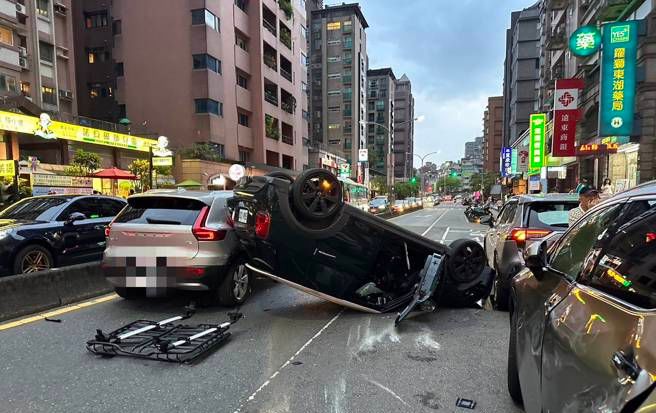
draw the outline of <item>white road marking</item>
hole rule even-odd
[[[450,230],[450,227],[447,227],[442,237],[442,241],[444,241],[446,238]]]
[[[399,396],[393,391],[387,387],[373,380],[363,376],[366,380],[372,384],[373,384],[389,393],[407,407],[410,408],[410,406]]]
[[[344,311],[343,309],[338,313],[330,320],[314,335],[304,344],[277,370],[256,390],[233,412],[235,413],[239,413],[244,406],[249,402],[255,399],[256,395],[269,385],[272,380],[285,368],[289,366],[294,359],[308,346],[328,328]]]
[[[437,218],[421,235],[421,236],[425,236],[441,219],[442,218],[447,214],[449,210],[447,209],[445,209],[444,213]]]

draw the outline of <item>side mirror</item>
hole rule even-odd
[[[71,213],[67,219],[66,218],[65,224],[70,225],[71,225],[76,221],[87,219],[87,217],[82,213],[78,212],[75,212]]]
[[[547,264],[547,256],[546,252],[547,248],[547,241],[543,241],[538,243],[537,242],[530,245],[527,249],[525,253],[525,263],[526,267],[530,269],[537,278],[541,276]]]

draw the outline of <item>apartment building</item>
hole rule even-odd
[[[79,0],[72,3],[72,17],[75,51],[76,84],[78,109],[79,115],[110,122],[117,122],[121,119],[126,117],[125,106],[119,106],[116,100],[116,78],[123,75],[123,66],[114,61],[112,48],[114,31],[118,26],[113,23],[111,3],[106,0]]]
[[[540,53],[540,16],[539,2],[523,10],[511,13],[511,26],[506,32],[506,55],[504,65],[504,101],[503,106],[507,109],[504,115],[503,138],[504,146],[511,146],[528,127],[530,114],[538,111],[538,98],[537,94],[539,81]]]
[[[185,148],[196,142],[206,142],[213,145],[217,154],[226,160],[234,160],[300,171],[307,163],[307,151],[303,144],[309,118],[307,88],[307,34],[305,2],[301,0],[243,0],[208,2],[201,0],[114,0],[112,12],[113,22],[113,54],[117,71],[116,98],[121,109],[134,125],[144,125],[149,134],[168,136],[173,148]]]
[[[487,172],[496,174],[500,173],[500,159],[501,149],[503,145],[503,132],[504,96],[488,97],[488,104],[484,113],[483,124],[483,169]]]
[[[405,74],[395,81],[394,112],[394,140],[393,144],[394,160],[394,177],[395,181],[404,181],[413,176],[414,149],[414,98],[412,94],[412,85],[410,80]]]
[[[366,124],[369,165],[369,176],[384,176],[388,185],[393,185],[394,169],[393,151],[394,137],[394,108],[395,84],[396,78],[391,68],[382,68],[367,70],[367,115]]]
[[[43,112],[48,112],[54,119],[67,120],[75,117],[77,110],[72,28],[70,10],[71,0],[45,0],[19,1],[0,0],[0,93],[3,109],[17,109],[27,114],[38,115]],[[56,141],[46,142],[34,136],[22,136],[19,143],[17,135],[5,134],[0,150],[0,159],[12,159],[12,152],[18,153],[19,144],[26,155],[37,156],[42,160],[53,163],[62,163],[68,160],[68,146],[66,141]]]
[[[329,6],[311,12],[310,88],[312,121],[311,126],[311,140],[325,147],[327,151],[346,159],[351,166],[351,176],[361,182],[365,182],[364,163],[358,163],[358,148],[367,148],[364,120],[366,120],[366,74],[368,66],[365,31],[368,26],[358,3]]]

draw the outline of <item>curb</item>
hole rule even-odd
[[[104,276],[99,262],[84,264],[52,269],[47,271],[28,274],[14,275],[0,278],[0,321],[16,318],[87,299],[113,291],[113,287],[108,283]]]

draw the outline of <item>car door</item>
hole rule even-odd
[[[100,206],[95,197],[84,197],[74,201],[58,216],[57,221],[65,222],[61,228],[61,236],[63,247],[60,253],[63,262],[70,264],[90,261],[95,259],[100,247],[98,244],[104,241],[104,224],[103,226],[100,210]],[[70,215],[75,212],[84,214],[85,218],[71,223],[65,223]],[[102,238],[98,235],[102,233]]]
[[[620,217],[610,222],[600,222],[601,228],[593,234],[595,243],[587,254],[576,283],[567,296],[550,310],[546,321],[542,357],[543,411],[619,411],[631,400],[639,397],[648,390],[656,376],[656,347],[654,341],[656,328],[656,200],[649,201],[644,199],[630,202]],[[636,202],[650,207],[634,208]],[[643,212],[635,215],[636,210]]]
[[[499,213],[495,222],[494,227],[491,228],[486,235],[488,242],[485,249],[487,251],[488,261],[493,268],[495,268],[495,256],[501,254],[506,233],[509,232],[509,227],[512,226],[512,221],[518,206],[518,201],[509,201],[502,209]]]
[[[543,341],[545,325],[545,318],[549,310],[565,298],[572,287],[575,279],[583,266],[584,260],[595,241],[594,231],[601,232],[599,222],[607,224],[619,214],[620,204],[594,211],[587,219],[580,221],[565,234],[549,253],[547,265],[538,273],[524,272],[516,276],[515,283],[520,286],[520,294],[514,295],[516,301],[513,305],[512,321],[516,329],[516,345],[517,363],[521,385],[522,395],[526,412],[541,412],[543,400],[542,393],[552,391],[543,387],[541,374],[543,355]]]

